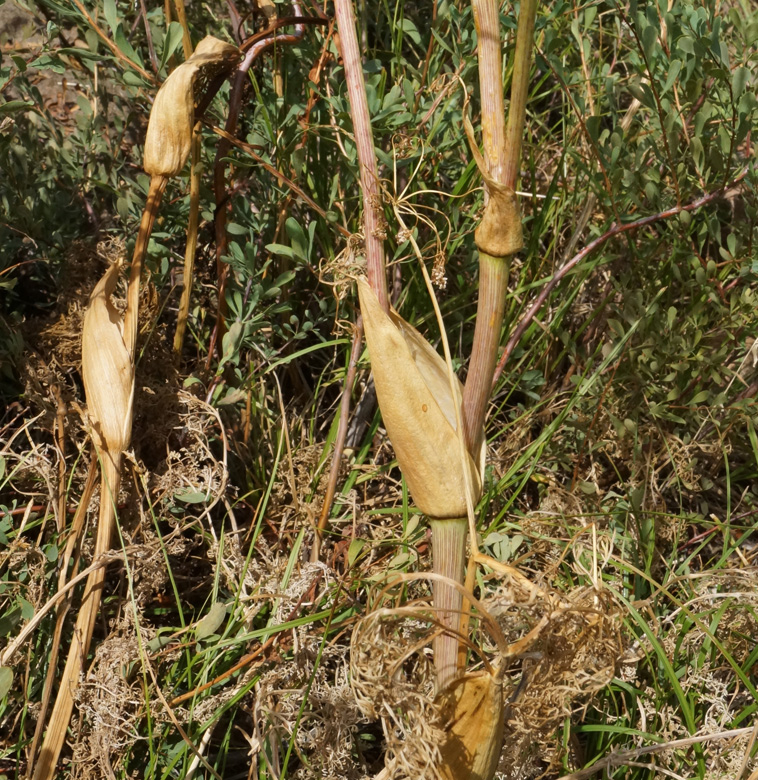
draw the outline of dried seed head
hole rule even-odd
[[[392,310],[387,314],[381,307],[375,294],[362,279],[358,284],[362,314],[378,399],[384,423],[410,491],[417,506],[428,516],[440,519],[466,516],[466,477],[461,459],[456,423],[455,407],[461,405],[462,387],[457,380],[453,398],[446,363],[423,336]],[[466,454],[468,474],[473,492],[472,500],[476,502],[481,494],[481,472],[484,461],[484,445],[479,464]]]
[[[497,768],[503,743],[505,715],[502,680],[486,671],[466,675],[456,680],[438,694],[435,703],[440,707],[447,737],[440,747],[442,759],[439,769],[440,776],[445,780],[491,780]]]
[[[163,83],[156,96],[150,115],[144,151],[144,169],[149,175],[171,177],[179,174],[187,161],[190,151],[196,99],[195,91],[208,72],[229,70],[239,61],[240,53],[236,47],[208,35],[198,45],[187,61],[175,69]]]
[[[122,317],[113,304],[110,298],[116,286],[121,265],[120,261],[111,266],[93,290],[83,324],[82,361],[82,372],[94,440],[100,454],[108,453],[113,459],[118,458],[129,443],[131,433],[134,372],[132,357],[124,342]]]

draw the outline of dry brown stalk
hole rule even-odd
[[[383,218],[381,206],[381,192],[373,138],[364,81],[362,61],[356,31],[356,23],[352,0],[335,0],[335,13],[339,35],[339,45],[342,57],[353,125],[353,129],[360,169],[360,176],[363,204],[364,240],[365,244],[368,282],[378,298],[380,306],[386,311],[389,307],[389,302],[384,260]]]

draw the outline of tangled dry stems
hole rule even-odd
[[[533,631],[533,640],[513,658],[500,657],[480,627],[478,639],[493,666],[504,665],[508,703],[505,742],[499,776],[512,780],[530,775],[537,767],[550,768],[562,755],[560,741],[555,738],[556,729],[578,708],[588,707],[591,697],[613,679],[626,645],[620,629],[622,613],[608,591],[581,587],[568,596],[529,584],[522,578],[506,577],[482,602],[511,646]],[[436,626],[430,606],[421,602],[400,608],[380,607],[359,620],[351,639],[351,680],[358,705],[366,718],[380,721],[387,745],[385,763],[386,777],[394,779],[415,778],[434,780],[439,777],[440,747],[445,738],[446,722],[433,697],[434,674],[428,649]]]

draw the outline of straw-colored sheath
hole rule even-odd
[[[379,405],[387,432],[414,501],[422,512],[437,519],[466,517],[466,480],[456,428],[455,407],[461,403],[462,387],[456,379],[455,398],[452,394],[447,367],[443,359],[419,332],[392,310],[388,313],[382,309],[375,294],[365,282],[359,280],[358,287],[366,337]],[[467,454],[468,477],[473,491],[472,501],[476,502],[481,494],[481,471],[485,450],[482,446],[479,465]]]

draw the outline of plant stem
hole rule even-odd
[[[139,298],[139,287],[142,268],[154,222],[168,178],[161,176],[151,176],[147,200],[143,212],[134,251],[127,291],[127,307],[124,318],[124,341],[133,357],[136,344]]]
[[[200,190],[200,168],[201,146],[200,124],[196,123],[193,129],[190,168],[189,215],[186,236],[183,282],[173,346],[174,352],[178,359],[181,355],[189,312],[194,278],[194,268],[198,237]],[[174,0],[174,6],[183,34],[182,41],[185,61],[192,55],[193,49],[183,0]]]
[[[200,162],[201,146],[200,123],[197,123],[193,129],[191,155],[189,205],[189,216],[186,235],[186,243],[184,263],[183,284],[173,345],[174,352],[177,358],[181,355],[190,307],[194,276],[194,267],[198,238],[200,191]]]
[[[523,131],[537,0],[521,0],[511,90],[511,100],[507,131],[504,127],[498,9],[497,0],[472,0],[477,29],[484,157],[490,177],[499,184],[511,190],[515,188],[520,162]],[[484,423],[496,362],[508,282],[508,258],[497,258],[480,251],[480,273],[479,298],[473,348],[463,399],[464,433],[469,452],[477,452],[484,434]]]
[[[336,435],[328,482],[310,556],[311,563],[317,563],[319,559],[321,541],[329,522],[329,518],[334,501],[338,481],[341,462],[347,436],[350,410],[350,403],[358,365],[363,346],[363,319],[359,317],[356,323],[348,366],[345,378],[341,400],[339,426]]]
[[[484,433],[484,421],[491,391],[504,313],[510,264],[507,258],[494,258],[481,251],[479,255],[480,272],[478,308],[471,357],[471,366],[464,390],[463,411],[463,426],[466,445],[471,453],[479,451]]]
[[[437,621],[454,633],[445,632],[434,639],[434,658],[437,675],[437,689],[441,690],[457,676],[459,639],[457,635],[462,605],[462,594],[448,583],[434,581],[434,603]],[[462,518],[438,520],[430,518],[430,523],[432,534],[433,568],[434,572],[457,582],[463,582],[465,570],[465,557],[468,526],[468,518]]]
[[[73,708],[74,696],[87,657],[101,598],[101,593],[106,571],[105,567],[97,567],[87,578],[81,606],[78,614],[66,663],[47,732],[44,738],[33,776],[34,780],[52,780],[56,775],[56,765],[64,743]],[[110,549],[112,533],[115,523],[115,508],[120,482],[120,472],[121,454],[113,458],[109,452],[100,452],[102,470],[100,508],[94,554],[95,560]]]
[[[360,177],[363,200],[364,233],[368,283],[376,294],[380,304],[386,312],[389,308],[387,284],[384,263],[383,239],[381,235],[383,220],[378,172],[366,94],[362,63],[358,42],[352,0],[335,0],[335,13],[339,35],[339,42],[344,68],[360,171]]]

